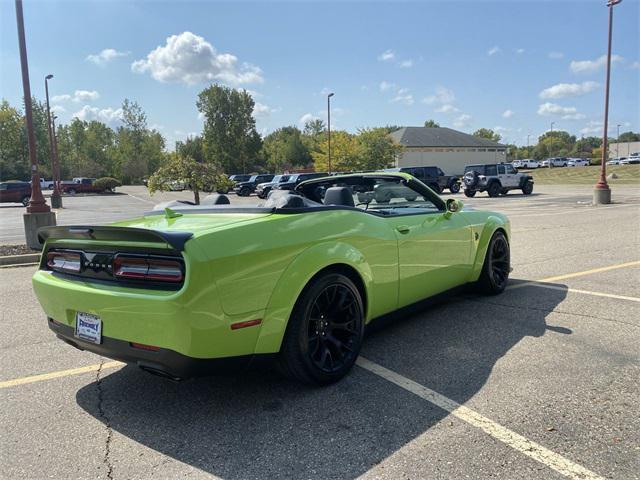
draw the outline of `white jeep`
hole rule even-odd
[[[519,173],[510,163],[500,163],[498,164],[470,165],[465,167],[462,184],[464,189],[464,194],[468,197],[474,197],[477,192],[482,192],[487,191],[490,197],[498,197],[500,194],[505,195],[511,190],[521,190],[523,194],[528,195],[532,193],[534,184],[533,177],[527,174]]]

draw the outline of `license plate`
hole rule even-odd
[[[97,344],[101,344],[101,318],[95,315],[83,312],[76,312],[76,321],[75,336],[83,340]]]

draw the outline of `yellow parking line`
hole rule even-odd
[[[0,382],[0,389],[2,389],[25,384],[37,382],[63,377],[71,376],[86,373],[123,366],[124,363],[116,361],[102,363],[78,368],[54,372],[36,375]]]
[[[445,396],[380,365],[361,357],[356,361],[360,367],[443,409],[459,419],[483,431],[498,441],[569,478],[579,480],[604,480],[599,475],[527,438],[501,425],[473,410],[460,404]]]
[[[548,283],[578,277],[604,272],[627,267],[640,265],[640,261],[632,261],[588,270],[584,271],[566,274],[544,278],[539,280],[520,283],[508,286],[507,289],[515,289],[542,283]]]

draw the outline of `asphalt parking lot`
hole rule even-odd
[[[529,197],[513,194],[492,200],[482,194],[471,200],[457,194],[469,206],[503,211],[512,219],[512,285],[503,295],[487,298],[466,292],[372,333],[365,342],[359,366],[344,380],[327,388],[303,387],[273,373],[211,378],[174,383],[69,347],[54,338],[30,288],[31,266],[0,270],[0,399],[0,477],[13,478],[230,478],[498,478],[521,479],[560,478],[640,479],[640,215],[640,191],[636,186],[615,187],[613,206],[590,207],[591,187],[545,186]],[[58,223],[104,223],[148,211],[153,203],[171,198],[189,199],[189,192],[160,194],[150,199],[143,187],[124,187],[125,195],[66,198]],[[0,207],[0,244],[22,241],[22,208]],[[256,198],[233,198],[232,203],[256,203]]]

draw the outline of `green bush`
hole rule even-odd
[[[97,188],[102,190],[111,192],[115,191],[116,187],[119,187],[123,184],[118,180],[111,177],[103,177],[96,180],[95,179],[94,186]]]

